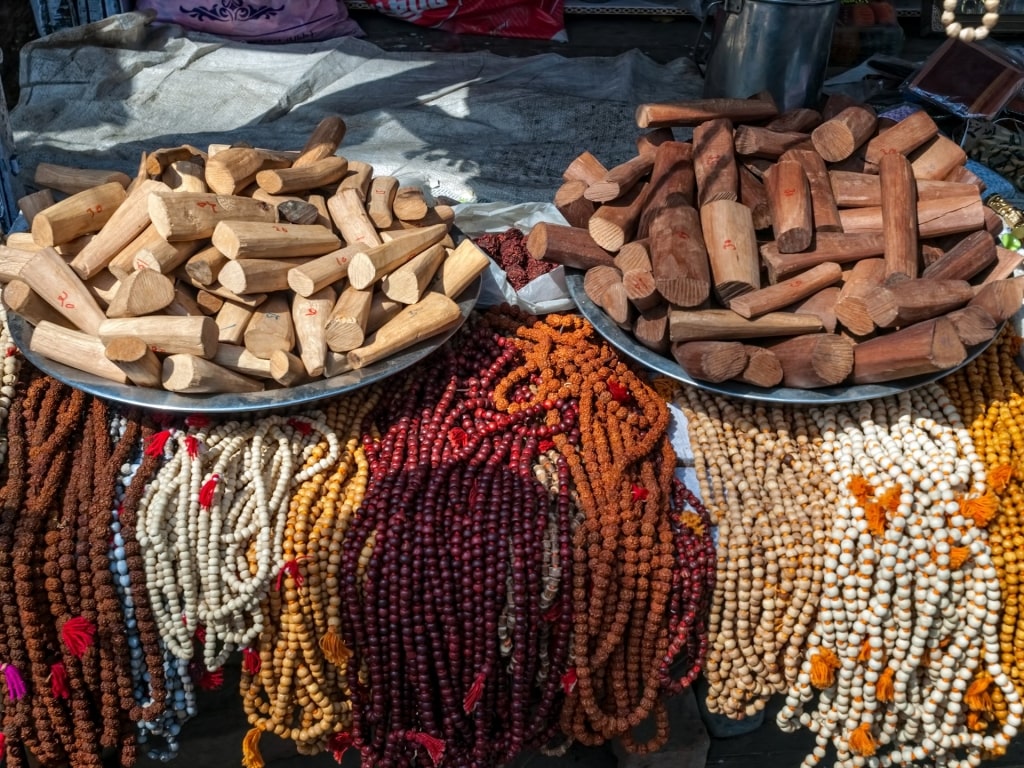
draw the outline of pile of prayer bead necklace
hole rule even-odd
[[[486,320],[467,323],[456,343],[433,356],[414,373],[391,381],[373,420],[380,434],[364,439],[371,474],[364,499],[343,539],[341,571],[343,634],[352,651],[349,680],[353,702],[352,740],[365,766],[400,766],[429,759],[451,767],[500,765],[555,735],[557,706],[568,662],[571,603],[566,599],[568,572],[564,574],[548,611],[540,610],[545,589],[545,542],[555,538],[562,563],[568,559],[571,517],[567,469],[558,465],[559,490],[554,496],[535,479],[533,466],[542,441],[575,429],[573,402],[526,404],[530,392],[524,387],[512,396],[524,406],[515,413],[502,413],[493,403],[491,390],[518,353]],[[511,591],[513,603],[503,625],[508,636],[502,640],[498,629]],[[510,654],[502,655],[502,645],[510,641]],[[554,519],[558,533],[547,532]]]
[[[692,387],[683,387],[678,403],[686,416],[702,497],[718,523],[718,576],[711,608],[709,650],[703,673],[708,683],[707,704],[709,711],[740,719],[761,711],[772,694],[784,692],[796,680],[807,630],[816,614],[820,592],[825,541],[835,489],[830,479],[820,470],[818,452],[820,440],[815,424],[798,408],[739,402]]]
[[[1019,693],[1024,693],[1024,614],[1021,597],[1024,556],[1024,377],[1017,359],[1021,340],[1007,329],[993,345],[969,365],[943,381],[944,385],[969,426],[977,454],[984,463],[988,483],[999,503],[986,530],[1000,584],[1003,606],[999,632],[1000,660]],[[993,708],[997,721],[1020,727],[1020,717],[1012,715],[1001,695],[993,691]]]
[[[573,670],[576,684],[570,688],[559,722],[565,735],[589,745],[619,737],[628,749],[638,752],[655,750],[668,739],[668,721],[662,698],[664,661],[669,652],[670,607],[676,557],[670,494],[676,458],[667,434],[668,410],[663,398],[601,341],[587,321],[575,315],[550,315],[543,319],[491,315],[523,354],[522,362],[499,382],[493,397],[498,408],[511,413],[540,404],[572,402],[578,415],[578,428],[549,436],[566,463],[577,494],[582,520],[573,535],[572,557]],[[648,743],[635,743],[630,732],[654,713],[654,732]],[[528,403],[518,404],[513,395],[528,386],[531,394]],[[689,667],[700,665],[700,659],[692,659]]]
[[[8,442],[3,425],[9,414],[11,407],[22,359],[19,351],[13,341],[7,322],[6,307],[0,302],[0,352],[3,356],[3,368],[0,380],[0,464],[6,456]]]
[[[347,671],[349,651],[341,637],[341,601],[338,591],[342,539],[355,511],[363,500],[369,468],[361,440],[361,428],[369,410],[375,406],[380,390],[372,386],[329,402],[325,423],[343,446],[338,460],[307,478],[292,495],[284,536],[284,565],[278,580],[263,603],[264,627],[253,647],[244,649],[240,688],[247,717],[253,727],[243,743],[243,763],[248,766],[259,765],[258,748],[260,736],[264,731],[294,741],[299,754],[317,754],[330,747],[340,753],[344,741],[331,740],[351,727]],[[330,450],[325,437],[306,461],[317,461]]]
[[[998,662],[999,585],[979,519],[991,502],[985,490],[984,468],[956,409],[935,383],[894,397],[845,407],[811,408],[823,436],[824,469],[842,489],[826,549],[824,584],[817,620],[808,636],[806,657],[776,721],[785,732],[805,726],[816,734],[816,745],[802,765],[808,768],[824,759],[830,744],[836,748],[836,766],[892,765],[935,760],[953,767],[978,765],[983,757],[1005,748],[1016,727],[988,723],[992,688],[998,688],[1011,711],[1021,714],[1018,694]],[[818,695],[810,712],[804,710]]]
[[[33,371],[9,423],[9,472],[3,491],[3,518],[0,533],[4,554],[0,559],[0,599],[7,629],[0,651],[6,659],[4,673],[11,705],[3,712],[6,753],[11,765],[24,765],[23,746],[44,765],[102,766],[102,751],[116,750],[122,767],[135,764],[131,667],[124,619],[108,565],[109,529],[117,469],[124,462],[137,434],[137,425],[130,425],[124,439],[113,445],[106,408],[103,403]]]
[[[148,757],[165,762],[175,758],[179,751],[179,736],[183,723],[197,713],[194,687],[189,671],[189,662],[173,656],[160,640],[144,588],[143,563],[134,527],[136,505],[148,479],[156,469],[160,459],[155,455],[142,456],[142,447],[154,431],[144,427],[135,456],[121,466],[118,485],[115,491],[116,506],[112,513],[110,555],[110,564],[124,617],[130,655],[134,697],[141,710],[136,722],[138,744],[147,750]],[[123,439],[128,421],[123,417],[112,420],[114,439]]]
[[[312,412],[301,417],[268,416],[253,424],[229,421],[211,426],[196,418],[188,431],[168,429],[156,436],[167,440],[162,450],[177,449],[148,485],[138,507],[137,536],[145,559],[146,585],[163,641],[177,658],[191,660],[196,653],[196,640],[202,647],[202,661],[207,671],[218,670],[233,650],[251,645],[263,628],[263,615],[259,605],[282,567],[282,543],[289,502],[294,486],[337,461],[339,450],[336,438]],[[323,436],[331,443],[328,452],[318,461],[295,471]],[[159,451],[162,443],[156,439],[146,449]]]

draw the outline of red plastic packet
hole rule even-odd
[[[556,40],[566,40],[563,12],[563,0],[370,0],[369,4],[384,14],[402,19],[421,26],[436,28],[455,33]]]

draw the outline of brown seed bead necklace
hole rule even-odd
[[[495,391],[495,404],[512,414],[518,408],[570,399],[578,405],[578,430],[551,438],[567,462],[584,518],[574,534],[572,563],[574,633],[572,647],[576,684],[568,695],[560,721],[564,733],[582,742],[591,744],[627,734],[657,708],[656,732],[647,745],[630,744],[635,750],[654,749],[667,739],[667,720],[659,703],[661,665],[668,649],[667,629],[674,554],[668,489],[676,460],[667,437],[668,412],[663,399],[598,339],[587,321],[575,316],[550,315],[543,320],[514,316],[505,321],[525,360],[499,383]],[[529,383],[534,396],[520,406],[508,394],[523,382]]]
[[[369,470],[361,440],[361,429],[367,413],[375,406],[380,390],[373,386],[330,402],[325,424],[338,435],[343,448],[337,461],[306,479],[295,491],[290,504],[283,545],[285,563],[296,564],[284,569],[278,587],[271,590],[263,603],[264,627],[254,647],[245,649],[240,687],[247,716],[252,728],[244,744],[245,763],[255,764],[260,734],[267,732],[294,741],[299,754],[317,754],[329,748],[341,749],[333,738],[351,728],[351,713],[347,680],[349,651],[341,637],[341,602],[338,591],[341,543],[353,513],[363,499]],[[312,448],[306,463],[318,462],[330,451],[326,438]]]
[[[741,719],[759,712],[773,694],[784,690],[796,680],[806,631],[813,619],[821,589],[821,568],[830,497],[835,498],[835,489],[819,467],[817,427],[800,408],[737,403],[715,394],[688,387],[680,389],[679,404],[687,418],[702,495],[719,527],[718,576],[710,616],[710,648],[704,670],[709,689],[707,703],[710,711]]]

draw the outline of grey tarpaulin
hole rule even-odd
[[[134,175],[142,151],[168,146],[239,142],[275,149],[299,149],[317,122],[328,114],[341,114],[349,127],[340,154],[372,164],[376,171],[428,185],[433,194],[463,201],[551,201],[565,166],[584,149],[610,167],[635,155],[635,109],[638,103],[700,97],[703,84],[692,61],[684,57],[662,65],[635,51],[611,58],[568,58],[554,53],[515,59],[487,53],[389,53],[366,41],[344,37],[326,42],[265,46],[231,42],[170,26],[147,25],[145,16],[133,12],[57,33],[29,44],[22,52],[21,96],[11,115],[16,147],[27,184],[37,162],[120,169]]]

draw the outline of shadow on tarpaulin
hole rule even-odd
[[[130,12],[27,43],[21,54],[20,98],[10,117],[26,190],[38,162],[122,170],[134,176],[142,152],[168,146],[242,142],[271,149],[299,149],[323,116],[342,115],[348,128],[339,154],[373,164],[377,174],[390,174],[456,202],[549,202],[567,165],[585,148],[609,167],[636,155],[635,108],[642,102],[699,97],[703,84],[693,62],[685,57],[661,65],[636,50],[613,57],[570,58],[552,53],[513,59],[482,51],[460,53],[386,52],[364,39],[338,38],[323,42],[268,46],[242,43],[148,22],[146,15]]]

